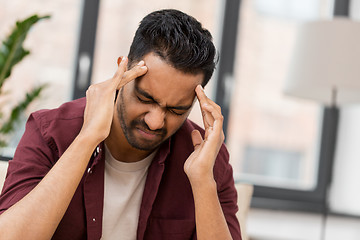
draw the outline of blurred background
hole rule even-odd
[[[181,10],[197,18],[213,35],[215,43],[219,51],[220,61],[212,80],[206,88],[206,93],[222,107],[225,120],[226,141],[230,154],[236,182],[254,185],[254,191],[246,227],[250,239],[266,240],[273,239],[330,239],[360,239],[360,178],[358,172],[360,151],[358,145],[360,141],[360,108],[358,104],[347,105],[342,108],[337,130],[336,146],[333,158],[322,157],[322,134],[327,108],[317,102],[285,95],[283,91],[300,26],[306,21],[330,20],[337,16],[349,18],[355,21],[360,18],[360,0],[184,0],[180,1],[160,0],[139,1],[121,0],[34,0],[30,2],[23,0],[0,0],[0,40],[4,39],[10,32],[17,20],[22,20],[33,14],[51,15],[50,19],[39,22],[31,30],[24,44],[32,53],[15,67],[4,88],[12,91],[1,106],[6,113],[7,105],[19,101],[27,90],[39,84],[48,83],[38,100],[31,104],[26,114],[39,109],[57,107],[63,103],[83,96],[89,84],[109,79],[117,69],[116,61],[119,56],[127,55],[132,38],[140,20],[149,12],[164,8],[173,8]],[[2,150],[2,156],[11,157],[24,128],[20,126],[8,147]],[[202,126],[199,108],[196,104],[190,118]]]

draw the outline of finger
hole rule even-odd
[[[196,90],[200,105],[205,114],[210,111],[211,112],[217,112],[216,116],[217,115],[220,116],[221,114],[221,107],[209,98],[206,95],[202,87],[199,85]],[[214,116],[213,117],[214,119]]]
[[[211,113],[212,109],[211,109],[212,107],[211,106],[207,104],[203,104],[202,106],[201,104],[201,114],[202,112],[203,121],[205,129],[212,127],[213,123],[215,119],[213,117]]]
[[[206,95],[202,87],[199,84],[196,89],[196,93],[198,97],[200,105],[202,115],[205,129],[212,127],[215,120],[214,116],[210,113],[216,111],[222,112],[219,106],[206,96]]]
[[[213,121],[212,120],[210,116],[208,116],[208,112],[203,108],[207,105],[208,105],[208,100],[209,100],[205,94],[205,93],[201,85],[198,85],[195,90],[197,97],[199,101],[202,115],[204,125],[205,129],[211,126]]]
[[[205,139],[208,139],[209,134],[213,135],[216,139],[220,139],[221,142],[223,142],[225,137],[224,138],[223,128],[223,124],[224,118],[223,116],[216,106],[208,105],[204,107],[206,108],[205,109],[208,113],[213,119],[212,125],[208,128],[204,130],[206,130],[205,135]]]
[[[125,72],[119,85],[118,84],[118,89],[119,89],[131,81],[135,79],[140,76],[144,75],[147,71],[147,67],[145,65],[144,61],[140,61],[137,65],[133,67],[129,70]]]
[[[201,85],[198,85],[195,90],[198,98],[201,105],[205,105],[209,104],[216,108],[220,113],[221,111],[221,110],[220,106],[216,104],[216,103],[206,96],[204,90]]]
[[[123,57],[121,55],[117,60],[117,65],[119,66],[121,61]]]
[[[202,137],[199,131],[197,130],[193,130],[191,134],[193,145],[195,150],[200,146],[203,141]]]
[[[208,99],[208,98],[205,93],[203,87],[200,85],[198,85],[195,89],[196,94],[199,101],[200,105],[202,105],[206,103],[207,103]]]
[[[115,73],[113,78],[112,79],[115,85],[118,86],[120,82],[121,81],[123,76],[127,69],[127,64],[128,60],[127,57],[123,56],[125,57],[119,57],[117,61],[118,63],[118,67],[116,72]],[[120,60],[121,58],[121,62]]]
[[[213,119],[214,122],[217,119],[222,119],[223,117],[221,112],[221,108],[215,103],[213,103],[209,102],[209,103],[203,105],[203,111],[207,113],[206,116]]]
[[[206,104],[208,105],[204,105],[204,110],[207,114],[206,115],[207,118],[211,120],[208,121],[211,121],[211,126],[215,127],[214,126],[214,123],[217,122],[223,123],[223,115],[221,114],[221,110],[217,110],[219,109],[215,107],[215,106]]]

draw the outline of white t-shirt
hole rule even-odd
[[[138,221],[141,202],[148,170],[148,168],[156,152],[155,151],[143,160],[131,163],[127,163],[116,160],[111,154],[107,147],[105,147],[105,175],[104,198],[104,203],[102,229],[102,240],[111,240],[115,239],[130,240],[135,240],[137,231]]]

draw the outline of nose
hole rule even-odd
[[[155,107],[153,107],[150,111],[145,114],[144,120],[149,128],[154,131],[160,129],[164,127],[165,121],[165,117],[166,113],[165,112],[161,107],[157,106]]]

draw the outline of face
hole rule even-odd
[[[142,150],[149,151],[154,149],[176,132],[183,124],[189,114],[195,98],[195,87],[203,82],[203,74],[192,75],[184,73],[172,67],[155,54],[151,53],[143,58],[148,69],[147,73],[143,76],[125,85],[121,90],[117,100],[116,114],[121,126],[124,135],[131,146],[137,149]]]

